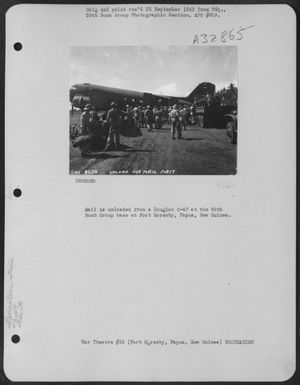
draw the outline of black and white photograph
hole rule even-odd
[[[238,112],[237,57],[237,46],[73,46],[70,50],[70,174],[75,175],[87,174],[92,175],[108,174],[113,175],[233,175],[237,173]]]
[[[296,64],[297,22],[294,11],[287,4],[235,4],[19,4],[8,9],[5,16],[5,93],[4,114],[5,202],[3,277],[3,378],[7,383],[156,383],[275,383],[286,381],[294,376],[296,365],[296,256],[297,72]]]

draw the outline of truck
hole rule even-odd
[[[202,83],[202,87],[199,87],[195,90],[193,107],[190,119],[191,124],[196,124],[203,128],[221,128],[226,129],[227,134],[232,144],[236,144],[237,140],[237,87],[232,83],[226,88],[216,91],[216,86],[212,83]]]
[[[218,128],[225,128],[228,136],[232,144],[237,144],[237,105],[195,105],[195,124],[197,124],[202,128],[207,128],[211,127]]]
[[[195,112],[197,120],[198,125],[202,128],[217,127],[224,128],[224,119],[225,115],[234,113],[237,109],[236,106],[220,105],[201,105],[195,107]]]

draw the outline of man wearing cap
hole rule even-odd
[[[179,113],[180,115],[181,124],[183,128],[183,130],[186,130],[187,122],[187,118],[186,120],[187,115],[187,111],[186,106],[182,106],[180,109]]]
[[[94,106],[91,106],[90,115],[90,122],[99,122],[100,120],[100,119],[96,110]]]
[[[92,106],[89,104],[87,104],[84,109],[82,114],[81,115],[80,122],[81,134],[83,137],[83,141],[80,147],[81,151],[81,156],[86,156],[90,152],[91,144],[91,140],[89,127],[90,117],[90,111],[92,110]]]
[[[162,122],[163,124],[167,124],[169,120],[169,114],[168,109],[165,105],[163,108],[162,115]]]
[[[121,119],[124,114],[117,106],[116,102],[112,102],[111,105],[111,109],[108,111],[107,116],[106,123],[110,123],[110,127],[106,146],[105,151],[109,150],[111,147],[115,147],[115,141],[116,143],[116,148],[119,149],[120,147],[120,137],[121,123]]]
[[[181,124],[180,119],[180,115],[178,110],[178,106],[175,104],[169,115],[170,115],[170,117],[172,125],[172,139],[175,139],[175,132],[177,128],[177,137],[178,139],[182,139]]]
[[[88,134],[88,127],[90,119],[90,113],[92,109],[90,104],[87,104],[84,108],[83,112],[81,115],[80,121],[81,133],[84,135]]]
[[[148,129],[149,132],[152,131],[153,125],[153,112],[149,105],[148,105],[146,109],[144,114],[145,114],[146,125]]]
[[[157,129],[162,129],[162,111],[160,107],[155,108],[153,109],[154,121],[156,130]]]
[[[135,106],[133,109],[133,116],[135,124],[135,129],[139,129],[140,127],[140,117],[141,113],[140,108],[139,106]]]
[[[132,126],[132,109],[130,105],[126,105],[125,118],[125,119],[127,122],[128,127],[131,128]]]

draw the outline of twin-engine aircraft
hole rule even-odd
[[[128,104],[130,105],[134,104],[135,105],[141,103],[152,106],[157,105],[163,105],[167,106],[175,104],[191,104],[198,98],[207,94],[214,94],[215,90],[215,84],[205,82],[199,84],[188,96],[180,97],[161,95],[157,95],[145,92],[141,92],[104,86],[86,83],[73,85],[70,90],[70,101],[72,105],[72,109],[75,108],[83,109],[86,104],[91,104],[99,111],[107,111],[110,107],[111,102],[114,101],[122,108]]]

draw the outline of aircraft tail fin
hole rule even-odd
[[[214,94],[215,92],[215,85],[211,83],[207,82],[203,82],[203,83],[198,84],[196,88],[188,95],[187,99],[192,101],[194,98],[200,96],[208,94]]]

